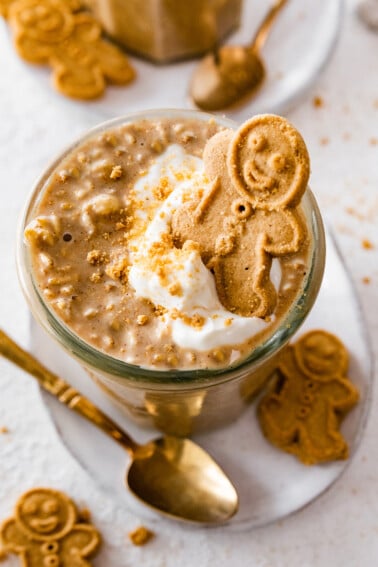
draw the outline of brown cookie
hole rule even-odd
[[[174,214],[172,222],[173,237],[176,246],[183,246],[188,239],[199,244],[203,261],[214,273],[219,299],[228,310],[244,316],[266,317],[273,312],[276,302],[276,291],[270,279],[270,271],[273,258],[298,252],[306,236],[306,228],[301,214],[297,207],[307,185],[309,166],[307,150],[301,137],[286,120],[277,116],[263,115],[254,118],[243,125],[235,133],[229,130],[218,133],[209,140],[204,151],[205,172],[210,181],[210,187],[199,202],[187,203]],[[263,177],[265,189],[246,190],[240,181],[245,174],[250,180],[253,170],[255,175],[260,171],[260,184]],[[256,148],[251,140],[262,139],[262,130],[265,137],[259,146],[261,155],[256,158]]]
[[[102,38],[100,25],[89,13],[77,11],[77,2],[61,0],[15,0],[9,8],[9,21],[14,33],[15,46],[20,56],[29,62],[49,64],[53,70],[53,84],[62,93],[73,98],[86,99],[96,98],[105,92],[106,81],[117,84],[126,84],[134,79],[135,73],[122,51]]]
[[[14,516],[5,521],[0,528],[0,541],[4,552],[18,554],[24,567],[78,567],[90,566],[86,558],[92,557],[98,549],[100,544],[100,536],[96,529],[90,523],[78,523],[78,514],[74,503],[64,494],[53,489],[35,488],[23,494],[16,504]]]
[[[345,347],[337,337],[325,331],[315,330],[304,335],[293,345],[286,348],[277,369],[277,376],[270,391],[263,397],[258,407],[258,417],[263,433],[272,444],[296,456],[304,463],[309,465],[339,459],[347,459],[349,451],[348,446],[340,431],[340,425],[347,412],[352,409],[359,399],[358,391],[345,375],[347,368],[347,353]]]

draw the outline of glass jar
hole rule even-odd
[[[153,426],[166,433],[184,436],[226,425],[237,418],[266,382],[274,369],[280,351],[304,321],[313,305],[320,287],[323,274],[325,257],[325,240],[321,216],[313,194],[307,188],[302,200],[302,206],[312,243],[309,264],[302,291],[276,329],[243,360],[221,369],[175,370],[162,370],[150,369],[130,364],[106,354],[87,343],[69,329],[46,302],[34,278],[29,247],[25,244],[23,234],[35,211],[49,177],[67,155],[83,141],[116,126],[146,119],[155,120],[165,118],[181,120],[189,118],[207,122],[212,116],[205,113],[183,110],[153,110],[133,114],[104,123],[93,129],[63,152],[46,170],[36,184],[29,198],[20,223],[18,239],[18,271],[21,285],[34,317],[63,348],[80,363],[99,386],[131,419],[144,426]],[[217,118],[218,125],[236,129],[238,124],[224,118]]]
[[[155,62],[163,63],[175,60],[194,57],[209,51],[239,25],[242,5],[242,0],[168,0],[85,0],[85,4],[89,7],[109,35],[129,50],[145,57]]]

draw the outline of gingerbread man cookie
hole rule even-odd
[[[14,516],[5,521],[0,528],[0,541],[5,552],[20,555],[23,567],[90,567],[86,559],[94,555],[100,544],[100,536],[96,529],[88,523],[77,523],[78,513],[74,504],[66,495],[55,490],[43,488],[35,488],[25,493],[17,502]]]
[[[273,312],[276,302],[276,291],[270,279],[272,258],[297,253],[306,238],[306,227],[298,206],[307,185],[309,174],[309,159],[306,147],[299,133],[283,118],[273,115],[259,115],[246,122],[235,133],[229,130],[218,133],[209,140],[204,151],[205,171],[211,186],[199,203],[187,203],[175,213],[172,220],[172,231],[175,244],[180,247],[189,239],[199,244],[203,261],[214,274],[219,299],[228,310],[243,316],[266,317]]]
[[[101,37],[102,30],[97,21],[87,12],[79,11],[77,2],[73,0],[14,0],[6,9],[11,27],[14,33],[14,40],[17,51],[22,58],[29,62],[47,64],[52,67],[54,86],[62,93],[73,98],[88,99],[100,96],[105,91],[106,81],[117,84],[126,84],[134,78],[135,74],[126,57],[121,50]]]
[[[348,353],[339,339],[326,331],[316,330],[307,333],[292,346],[288,346],[284,352],[277,369],[277,376],[270,392],[264,396],[258,407],[258,417],[263,433],[270,442],[280,448],[295,455],[304,463],[309,465],[348,457],[348,446],[339,429],[342,420],[346,414],[357,402],[359,398],[358,391],[345,375],[348,364]]]

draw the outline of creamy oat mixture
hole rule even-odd
[[[98,134],[80,144],[64,159],[50,177],[34,213],[34,218],[25,229],[25,237],[31,250],[35,279],[42,295],[58,316],[79,336],[94,347],[129,363],[155,369],[176,368],[184,369],[225,367],[232,361],[244,357],[275,328],[300,291],[306,270],[309,245],[308,238],[298,254],[273,260],[271,279],[278,293],[277,304],[273,315],[266,320],[254,317],[241,317],[226,310],[218,299],[212,274],[202,263],[198,247],[188,241],[181,249],[175,248],[170,232],[171,218],[177,208],[192,199],[201,199],[209,184],[203,169],[202,154],[207,140],[221,129],[214,121],[174,120],[162,119],[154,121],[148,120],[116,127],[104,133]]]

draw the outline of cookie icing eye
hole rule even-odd
[[[23,505],[22,510],[24,514],[31,515],[36,514],[38,510],[38,506],[36,502],[34,500],[30,499],[28,501],[27,499]]]
[[[253,152],[254,151],[261,151],[266,148],[267,143],[267,139],[264,135],[258,134],[252,134],[249,138],[249,145]]]
[[[43,512],[50,514],[52,514],[58,512],[59,508],[59,506],[58,502],[54,499],[49,499],[51,500],[47,500],[42,504],[42,508]]]
[[[286,158],[280,153],[274,153],[269,159],[269,164],[272,170],[276,172],[280,172],[284,170],[286,163]]]

